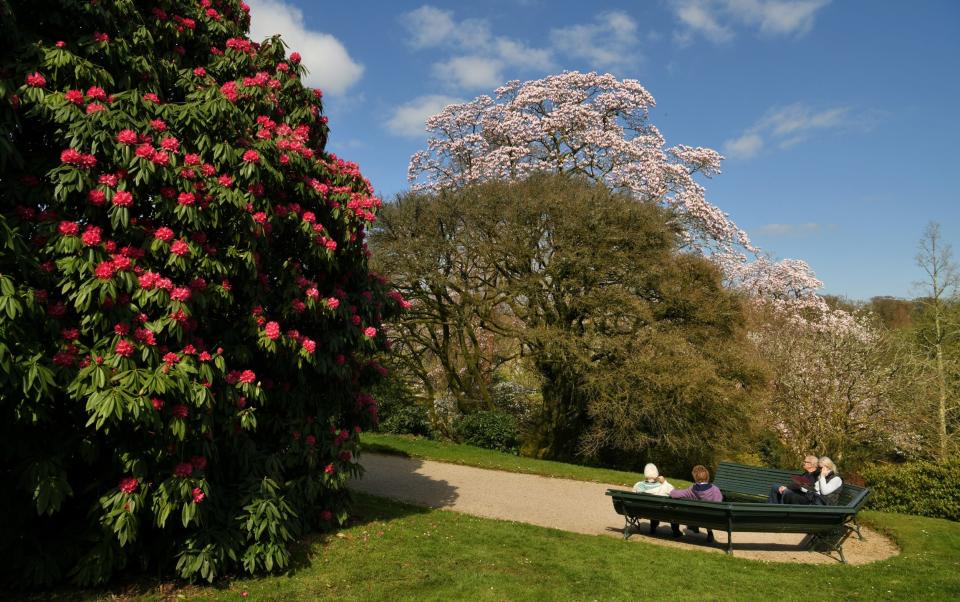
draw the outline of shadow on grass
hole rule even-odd
[[[345,528],[360,526],[378,521],[387,521],[423,513],[452,504],[458,497],[456,489],[445,481],[434,480],[416,472],[424,461],[399,456],[394,449],[391,457],[365,454],[360,463],[366,468],[364,477],[349,484],[354,500],[351,514]],[[0,585],[0,600],[49,601],[124,601],[137,599],[158,600],[173,600],[208,595],[214,590],[221,592],[236,589],[234,581],[249,578],[245,575],[226,574],[211,584],[203,583],[193,585],[178,579],[171,572],[160,576],[149,576],[142,573],[126,572],[117,575],[106,587],[86,589],[63,587],[40,592],[10,591]],[[338,537],[338,531],[309,533],[291,547],[290,562],[284,570],[274,574],[292,576],[311,567],[325,545]],[[384,502],[383,497],[392,498],[409,503],[400,504]]]

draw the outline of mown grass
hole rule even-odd
[[[315,535],[296,549],[294,566],[284,575],[225,580],[214,586],[194,586],[148,580],[99,592],[62,591],[34,599],[65,600],[213,600],[489,600],[806,600],[948,600],[960,598],[960,522],[875,512],[861,512],[862,521],[892,537],[901,548],[900,556],[863,566],[766,563],[713,553],[662,547],[635,539],[628,542],[613,537],[580,535],[530,525],[474,517],[447,511],[430,510],[358,493],[353,521],[337,534]],[[365,449],[504,470],[628,485],[640,478],[635,474],[536,461],[478,449],[384,435],[364,435]]]
[[[171,590],[170,585],[143,583],[133,590],[127,589],[124,598],[143,600],[367,600],[742,600],[948,600],[960,597],[960,524],[938,519],[869,512],[863,514],[868,523],[890,534],[903,547],[901,556],[864,566],[763,563],[714,553],[666,548],[636,540],[627,542],[611,537],[581,535],[516,523],[479,518],[447,511],[428,510],[374,497],[358,495],[354,524],[333,535],[318,536],[296,550],[297,566],[285,575],[233,580],[214,587],[187,586]],[[111,600],[112,593],[66,593],[53,599]]]
[[[639,473],[592,467],[522,457],[466,445],[431,440],[420,437],[379,433],[363,433],[361,441],[362,449],[367,452],[400,455],[476,467],[575,480],[613,484],[630,487],[643,478]],[[671,478],[673,484],[689,482]]]

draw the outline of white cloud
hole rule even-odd
[[[279,0],[249,0],[251,11],[251,28],[250,37],[257,42],[279,33],[290,49],[301,53],[303,65],[310,71],[303,80],[307,85],[318,87],[328,94],[339,95],[343,94],[362,77],[364,66],[354,61],[340,41],[330,34],[308,29],[301,9]]]
[[[758,121],[739,136],[728,140],[724,144],[724,153],[731,158],[748,159],[758,154],[760,150],[769,144],[785,149],[805,141],[810,135],[818,131],[841,131],[854,130],[867,131],[872,128],[873,122],[869,112],[859,115],[852,115],[850,107],[835,107],[816,111],[802,103],[795,103],[790,105],[769,110]]]
[[[757,234],[771,236],[798,237],[804,237],[814,235],[819,233],[823,230],[823,226],[817,223],[787,224],[772,223],[760,226],[757,230]]]
[[[435,64],[433,68],[434,74],[441,81],[454,84],[456,88],[467,89],[488,89],[496,87],[503,83],[503,78],[501,74],[502,62],[496,59],[476,56],[459,56],[444,62]]]
[[[594,67],[599,68],[625,67],[635,63],[641,57],[635,47],[638,39],[636,22],[627,14],[618,10],[597,15],[592,23],[580,24],[552,30],[550,36],[552,47],[563,53],[573,57],[585,59]]]
[[[451,12],[438,9],[431,6],[425,5],[401,16],[400,20],[410,34],[409,44],[415,48],[427,48],[437,46],[443,43],[453,35],[455,28]]]
[[[832,0],[672,0],[670,6],[684,27],[674,35],[680,42],[689,42],[696,35],[700,35],[714,42],[727,42],[735,36],[735,27],[746,27],[758,29],[762,34],[773,36],[778,35],[803,35],[813,27],[818,11],[826,6]]]
[[[416,50],[436,49],[446,54],[446,58],[433,65],[433,75],[450,89],[488,89],[504,84],[502,70],[512,68],[527,71],[548,71],[553,68],[552,51],[547,48],[530,47],[521,41],[492,34],[488,21],[481,19],[465,19],[457,22],[452,11],[445,10],[426,5],[400,16],[399,21],[409,34],[409,45]]]
[[[719,23],[714,13],[715,7],[710,4],[706,4],[697,0],[683,0],[672,3],[676,16],[686,25],[687,31],[679,34],[683,41],[688,41],[691,33],[698,33],[715,42],[723,42],[733,38],[733,31]]]
[[[739,137],[726,141],[724,145],[724,154],[728,156],[743,159],[750,158],[756,155],[763,146],[763,139],[760,135],[753,133],[747,133]]]
[[[395,134],[410,137],[422,137],[426,135],[425,123],[428,118],[440,112],[448,105],[464,102],[460,99],[442,95],[426,95],[414,99],[398,107],[386,123],[388,129]]]

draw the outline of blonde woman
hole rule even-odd
[[[803,487],[798,491],[786,490],[783,494],[782,503],[787,504],[810,505],[834,505],[838,503],[842,486],[842,480],[837,474],[837,468],[833,461],[826,455],[817,459],[816,472],[816,479],[813,483],[811,488]]]

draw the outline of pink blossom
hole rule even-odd
[[[376,336],[377,334],[377,329],[371,326],[364,329],[363,333],[365,337],[372,338]]]
[[[249,163],[254,163],[259,162],[260,156],[258,152],[254,149],[250,149],[245,151],[242,157],[242,161]]]
[[[185,302],[190,299],[191,295],[191,290],[186,287],[178,287],[173,289],[170,293],[170,298],[176,301]]]
[[[268,339],[272,340],[276,340],[280,335],[280,324],[274,321],[266,323],[264,330],[265,335]]]
[[[139,486],[139,482],[136,478],[132,477],[128,477],[121,479],[119,485],[119,490],[126,494],[132,494],[136,492]]]
[[[184,418],[188,417],[189,413],[188,409],[185,405],[181,404],[176,404],[172,409],[172,415],[177,418]]]
[[[239,381],[243,383],[250,384],[254,383],[256,380],[256,375],[253,371],[248,369],[243,371],[239,376]]]
[[[89,246],[94,246],[101,243],[101,228],[97,226],[88,226],[81,235],[81,239],[84,245]]]
[[[185,463],[180,463],[175,466],[174,473],[175,476],[183,478],[188,477],[193,473],[193,465],[187,462]]]
[[[202,489],[197,487],[192,490],[192,500],[194,504],[199,504],[203,502],[206,496]]]
[[[160,240],[165,241],[169,241],[174,237],[174,233],[172,229],[165,226],[163,226],[156,229],[154,233],[154,237]]]

